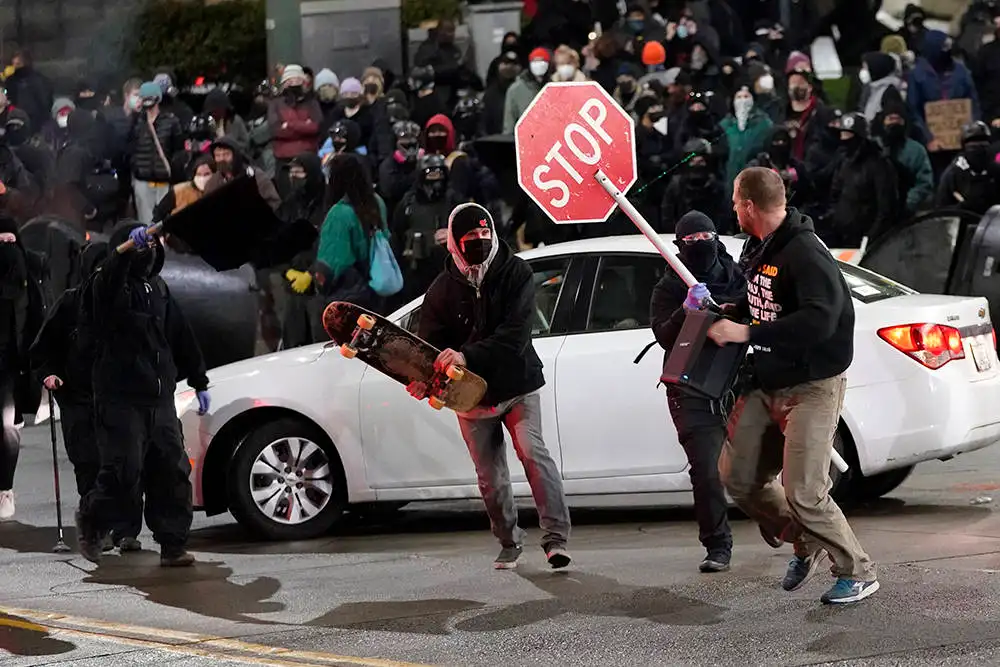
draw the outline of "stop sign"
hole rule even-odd
[[[637,164],[635,150],[635,132],[633,120],[597,82],[550,83],[535,97],[514,127],[518,180],[521,187],[554,222],[564,224],[605,222],[615,208],[615,201],[593,176],[600,170],[624,194],[637,181]]]

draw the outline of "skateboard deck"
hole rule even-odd
[[[428,387],[428,403],[435,409],[446,407],[457,412],[468,412],[479,404],[486,392],[487,384],[483,378],[462,367],[450,367],[443,372],[434,370],[434,362],[440,353],[438,349],[379,315],[348,302],[332,302],[324,309],[323,326],[330,338],[341,346],[341,355],[350,358],[356,358],[405,386],[415,381],[424,382]]]

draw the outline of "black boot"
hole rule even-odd
[[[182,548],[163,548],[161,551],[161,559],[160,563],[161,567],[183,567],[192,566],[195,562],[195,557]]]
[[[81,555],[87,560],[96,564],[100,564],[103,548],[103,539],[97,532],[89,520],[78,509],[75,514],[75,521],[77,533],[78,549]]]

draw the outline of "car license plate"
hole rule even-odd
[[[992,369],[993,365],[993,356],[989,347],[985,345],[978,337],[971,339],[970,344],[974,361],[979,372],[986,372]]]

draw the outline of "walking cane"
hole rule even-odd
[[[57,517],[58,537],[57,544],[53,547],[53,552],[58,553],[65,553],[71,551],[70,547],[65,543],[64,538],[61,503],[60,475],[58,463],[57,442],[57,437],[55,421],[55,400],[52,392],[47,390],[50,414],[49,415],[53,462],[53,467]]]

